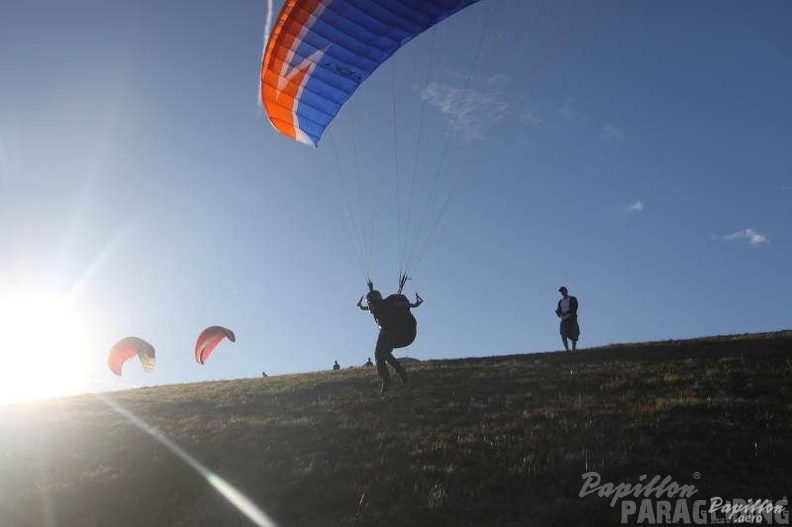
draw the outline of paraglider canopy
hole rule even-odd
[[[221,341],[225,338],[235,343],[235,335],[231,330],[221,326],[210,326],[203,330],[196,341],[194,355],[196,362],[203,365]]]
[[[126,337],[117,342],[110,350],[108,356],[108,366],[115,375],[121,376],[124,363],[137,355],[145,372],[149,372],[153,371],[155,364],[155,351],[153,346],[144,340],[137,337]]]
[[[260,100],[272,125],[281,133],[299,142],[316,146],[323,132],[361,83],[400,48],[426,30],[478,0],[344,0],[288,0],[284,4],[267,42],[262,61],[260,76]]]
[[[350,100],[359,88],[382,65],[391,61],[394,54],[418,36],[480,0],[286,0],[276,19],[264,49],[261,63],[259,93],[261,105],[273,127],[287,138],[315,147],[346,104],[353,104],[345,113],[353,114],[355,102]],[[405,274],[416,267],[455,187],[454,180],[441,170],[448,147],[434,148],[439,159],[422,177],[417,177],[419,170],[419,146],[422,142],[423,112],[411,135],[417,136],[412,173],[399,169],[399,150],[396,129],[396,98],[393,94],[394,154],[393,170],[379,162],[375,171],[359,170],[358,145],[354,132],[350,141],[331,141],[330,148],[350,146],[353,161],[347,171],[343,166],[344,156],[336,154],[337,176],[343,181],[332,190],[347,193],[343,200],[348,209],[349,232],[357,247],[360,262],[367,279],[371,276],[371,254],[376,203],[374,199],[364,199],[367,189],[379,177],[387,181],[390,174],[396,182],[396,232],[401,272]],[[370,132],[373,138],[387,133],[381,126]],[[335,170],[323,166],[323,173],[333,177]],[[350,199],[356,189],[358,199]]]

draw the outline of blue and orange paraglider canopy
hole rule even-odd
[[[426,30],[478,0],[288,0],[283,6],[264,51],[260,79],[260,96],[262,105],[273,126],[287,137],[311,145],[317,145],[324,130],[361,83],[401,47]]]

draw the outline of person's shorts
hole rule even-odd
[[[560,322],[560,332],[561,336],[569,339],[573,341],[577,341],[580,334],[579,326],[577,320],[571,318],[567,318]]]

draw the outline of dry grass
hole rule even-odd
[[[780,499],[792,489],[792,360],[792,331],[779,333],[608,346],[571,355],[556,353],[410,363],[410,385],[396,385],[388,396],[380,398],[374,370],[363,368],[310,374],[143,389],[109,395],[113,403],[139,419],[248,496],[282,526],[367,525],[617,525],[620,512],[598,495],[579,497],[583,472],[598,471],[604,482],[636,482],[640,474],[671,476],[681,484],[695,484],[699,497]],[[0,408],[0,527],[240,526],[252,524],[188,464],[102,399],[89,396]]]

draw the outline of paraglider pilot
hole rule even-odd
[[[390,363],[400,377],[403,383],[407,382],[406,370],[393,355],[394,348],[406,347],[414,341],[417,333],[417,322],[409,309],[417,307],[423,303],[423,299],[416,293],[416,301],[411,303],[407,297],[401,294],[401,289],[407,278],[401,277],[399,292],[384,299],[379,291],[374,289],[372,281],[368,282],[369,291],[365,296],[367,304],[363,304],[363,295],[356,305],[363,311],[370,311],[380,329],[375,348],[375,360],[378,374],[382,380],[381,393],[385,393],[390,383],[390,376],[387,364]]]

